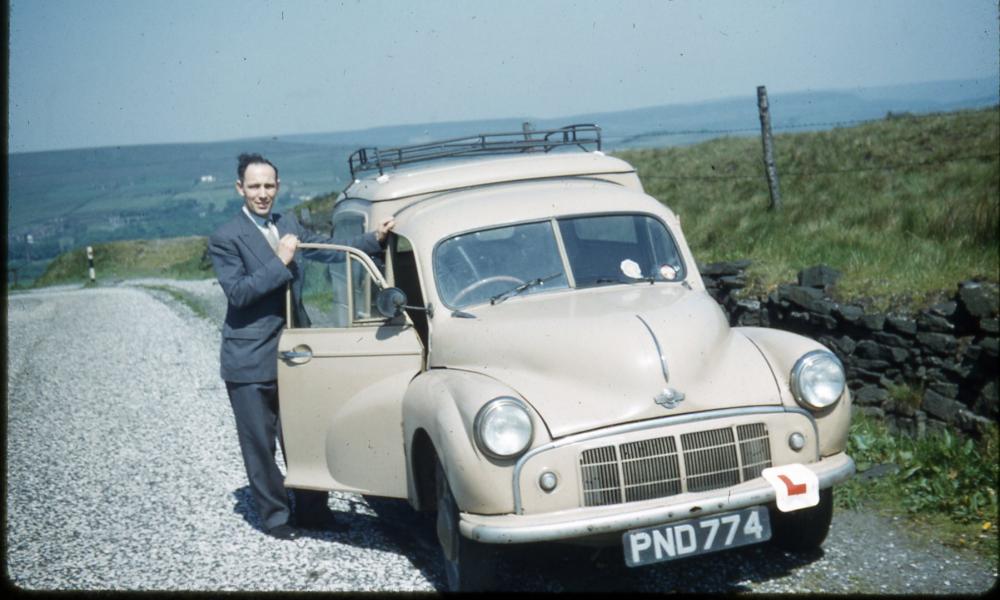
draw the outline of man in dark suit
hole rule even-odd
[[[301,270],[294,257],[299,242],[332,243],[330,239],[312,233],[301,227],[292,214],[282,215],[271,211],[279,189],[278,170],[271,162],[256,153],[239,156],[236,190],[245,202],[241,211],[231,220],[218,228],[209,239],[208,252],[220,284],[228,300],[220,354],[221,372],[233,409],[239,441],[252,495],[265,532],[280,539],[298,538],[296,527],[342,531],[346,526],[337,522],[327,505],[327,492],[294,490],[295,519],[275,457],[275,439],[280,437],[277,379],[277,351],[278,339],[285,325],[286,286],[291,286],[296,313],[300,312]],[[346,243],[371,254],[377,253],[394,223],[390,218],[375,230]]]

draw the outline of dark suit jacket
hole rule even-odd
[[[254,223],[241,210],[235,217],[218,228],[209,238],[208,252],[220,284],[228,301],[227,311],[222,330],[222,340],[220,353],[221,377],[226,381],[241,383],[271,381],[277,379],[277,351],[278,339],[285,324],[285,291],[287,283],[291,283],[294,307],[302,320],[306,319],[301,302],[302,277],[299,256],[287,266],[283,264]],[[310,232],[302,227],[291,213],[284,215],[272,213],[280,237],[291,232],[303,242],[316,243],[333,243],[330,239]],[[367,233],[346,243],[371,255],[381,249],[373,233]]]

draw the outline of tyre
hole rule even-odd
[[[831,523],[833,511],[833,488],[828,488],[819,491],[820,500],[816,506],[789,512],[781,512],[773,505],[769,506],[772,534],[771,543],[776,546],[785,550],[796,552],[803,552],[819,548],[827,536]]]
[[[495,553],[489,545],[476,542],[461,535],[459,531],[459,511],[442,466],[438,460],[435,473],[436,483],[437,509],[436,529],[438,539],[443,552],[448,590],[453,591],[488,591],[495,587],[496,562]]]

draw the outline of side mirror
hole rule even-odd
[[[398,316],[402,311],[406,304],[407,300],[406,294],[400,289],[395,287],[391,287],[380,290],[377,295],[375,300],[376,308],[380,314],[387,318],[392,318]]]
[[[433,318],[433,307],[429,304],[426,306],[410,306],[406,304],[407,300],[407,296],[401,289],[394,287],[382,289],[377,293],[375,300],[376,310],[386,318],[393,318],[402,314],[402,309],[406,309],[422,311],[426,312],[428,317]]]

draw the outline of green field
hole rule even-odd
[[[619,156],[636,166],[647,192],[668,205],[681,217],[686,238],[699,262],[709,262],[742,258],[752,259],[750,293],[760,293],[795,278],[798,269],[824,263],[845,273],[838,290],[843,297],[871,298],[881,305],[919,303],[940,290],[953,290],[959,281],[974,278],[998,280],[998,206],[1000,202],[1000,110],[996,108],[915,118],[897,117],[850,128],[774,136],[783,208],[779,211],[768,211],[769,194],[763,170],[760,139],[719,139],[689,147],[620,152]]]
[[[927,304],[942,293],[951,293],[959,281],[975,278],[997,281],[1000,265],[998,250],[1000,183],[1000,108],[917,117],[892,117],[855,127],[818,132],[776,135],[775,142],[783,205],[781,211],[768,211],[768,189],[763,174],[759,138],[723,138],[692,146],[619,152],[619,156],[636,166],[647,191],[680,214],[685,235],[697,259],[702,263],[743,258],[752,259],[750,293],[761,293],[794,279],[799,269],[825,263],[845,273],[837,292],[843,297],[870,302],[882,307]],[[96,245],[99,273],[121,277],[171,273],[184,277],[211,277],[211,269],[201,259],[205,238],[183,240],[154,242]],[[81,249],[55,260],[38,285],[81,279]],[[306,207],[313,223],[327,224],[335,191],[294,206],[300,217]],[[185,253],[173,248],[190,245]]]

